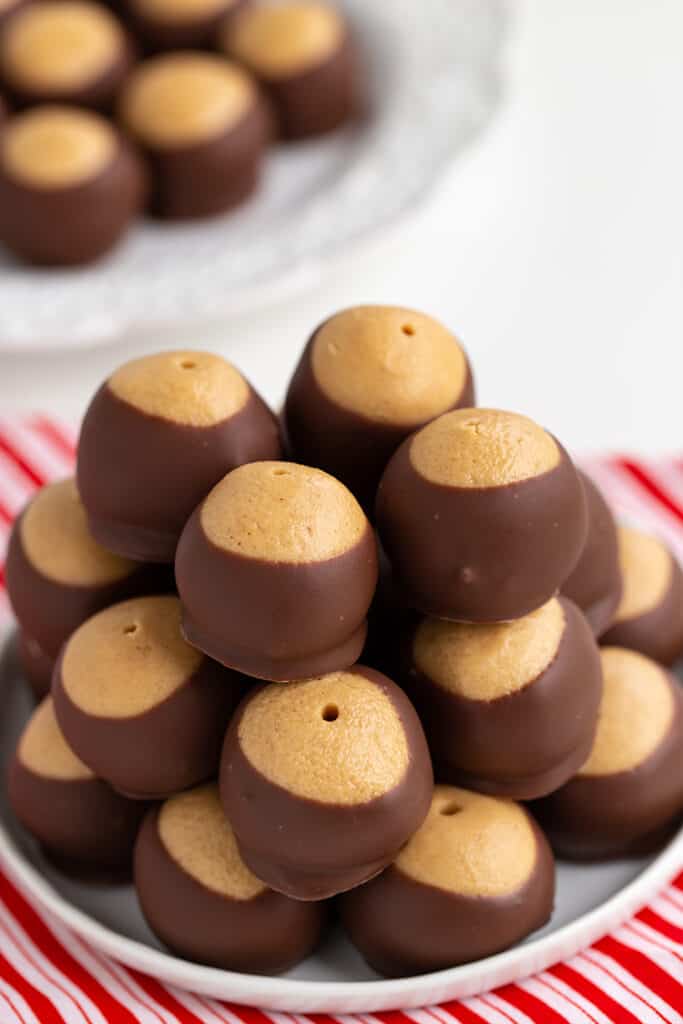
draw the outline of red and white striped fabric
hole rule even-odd
[[[522,982],[506,986],[482,996],[415,1011],[332,1017],[272,1013],[228,1004],[178,990],[105,958],[29,902],[2,871],[0,866],[0,1024],[228,1024],[468,1024],[681,1024],[683,1020],[683,872],[650,904],[620,928],[570,960]],[[52,478],[68,475],[73,467],[74,430],[43,416],[0,419],[0,627],[9,622],[10,612],[3,585],[2,567],[6,542],[13,518],[36,487]],[[683,459],[638,459],[615,456],[582,461],[622,518],[656,529],[683,561]]]

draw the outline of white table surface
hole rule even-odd
[[[0,357],[0,411],[37,407],[76,417],[91,391],[116,364],[136,352],[170,346],[211,347],[229,354],[272,402],[280,399],[300,347],[315,324],[335,309],[362,301],[414,305],[443,319],[465,340],[474,364],[481,402],[524,411],[543,422],[574,450],[617,448],[650,451],[683,448],[683,418],[679,410],[683,364],[683,60],[683,6],[679,0],[526,0],[515,5],[507,53],[506,88],[501,108],[491,127],[456,164],[425,207],[389,237],[338,263],[335,272],[317,291],[215,329],[144,337],[117,347],[69,354]]]

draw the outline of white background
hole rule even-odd
[[[218,348],[231,356],[272,402],[279,401],[300,348],[317,321],[344,305],[374,301],[416,306],[441,318],[463,338],[475,366],[480,402],[524,411],[543,422],[576,452],[610,448],[657,451],[683,448],[682,384],[683,288],[683,4],[678,0],[528,0],[515,5],[506,56],[506,81],[502,105],[491,126],[459,160],[429,202],[408,225],[341,262],[316,292],[232,322],[220,330],[138,338],[134,344],[71,354],[0,358],[0,409],[39,408],[76,416],[99,381],[119,362],[137,351],[177,345]]]

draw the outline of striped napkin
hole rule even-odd
[[[483,1024],[683,1024],[683,871],[649,905],[614,932],[573,958],[522,982],[508,985],[482,996],[418,1010],[339,1017],[274,1013],[228,1004],[177,989],[121,965],[94,950],[26,898],[4,873],[0,867],[0,1024],[224,1024]],[[0,418],[0,628],[11,621],[2,572],[5,547],[13,518],[35,488],[50,479],[69,474],[73,469],[74,435],[72,428],[41,415],[18,419]],[[593,476],[621,518],[639,523],[658,533],[683,561],[683,459],[638,459],[615,456],[582,460],[583,467]]]

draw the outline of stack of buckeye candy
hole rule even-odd
[[[554,898],[554,853],[579,859],[619,856],[652,848],[664,840],[683,810],[682,707],[680,689],[665,668],[683,651],[683,574],[659,541],[616,526],[603,499],[551,434],[523,415],[475,407],[473,376],[464,350],[451,332],[427,315],[395,307],[357,307],[332,316],[312,334],[293,376],[280,421],[231,363],[204,352],[169,352],[132,361],[111,374],[92,400],[81,429],[76,480],[50,486],[36,496],[14,527],[7,567],[8,586],[20,626],[22,667],[41,699],[19,743],[9,779],[15,813],[61,869],[109,880],[132,870],[142,911],[159,939],[183,957],[227,968],[263,972],[283,971],[312,952],[324,935],[333,902],[346,933],[372,967],[385,974],[415,974],[483,957],[517,942],[549,920]]]

